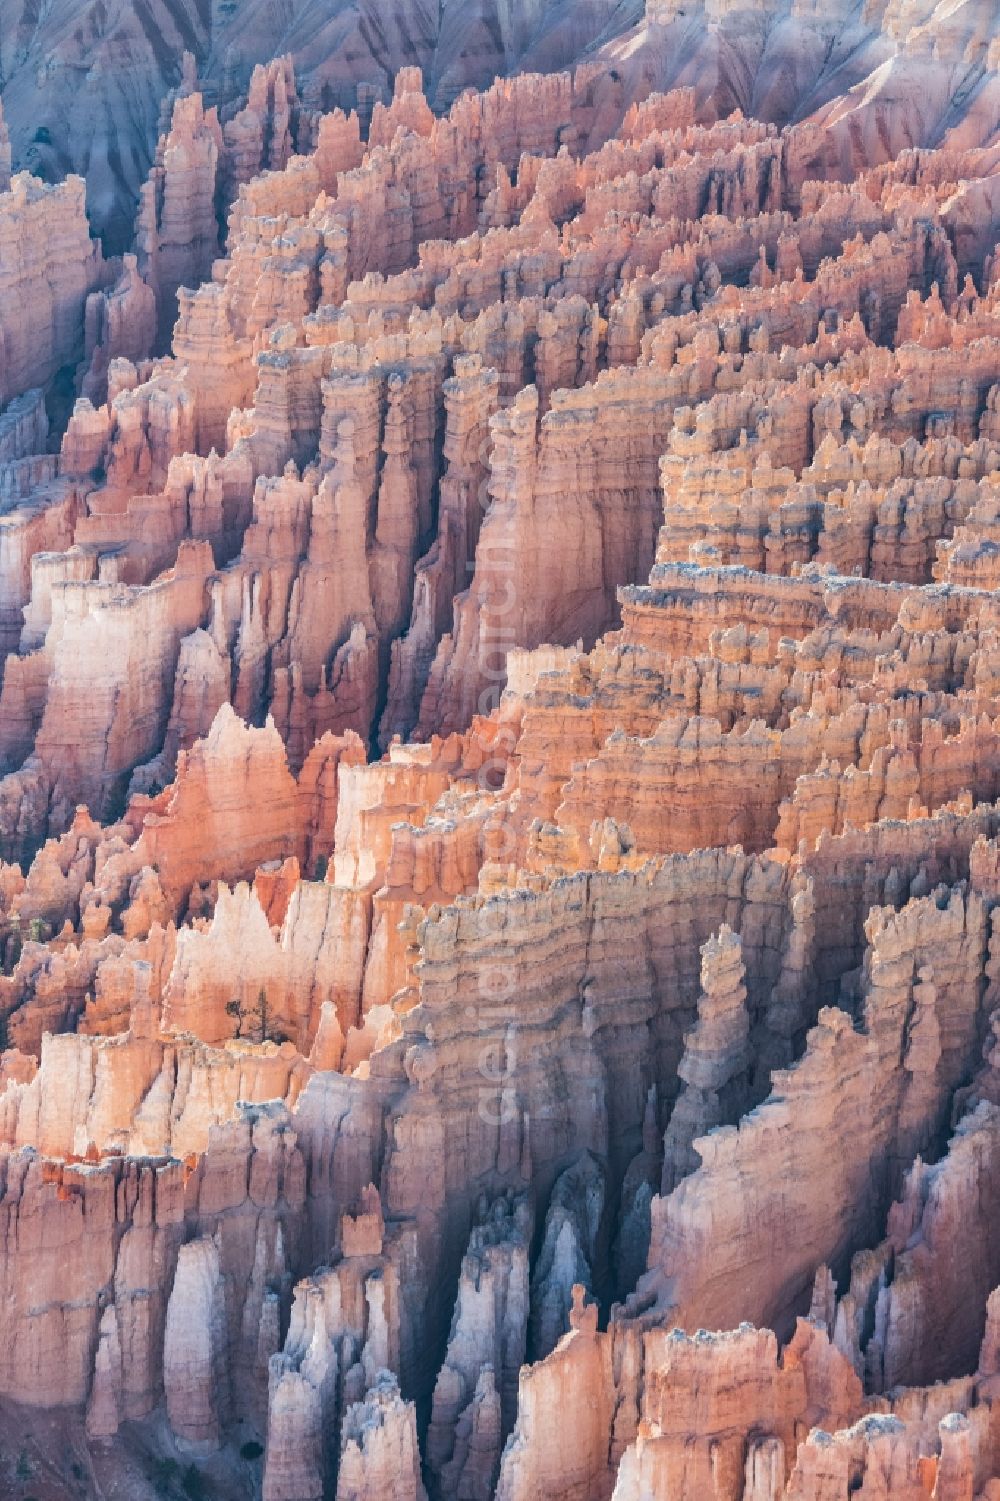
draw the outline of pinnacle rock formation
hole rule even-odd
[[[223,1358],[226,1340],[225,1309],[218,1249],[211,1240],[191,1241],[180,1248],[175,1277],[167,1307],[164,1335],[164,1380],[168,1419],[175,1436],[192,1444],[217,1445],[226,1415],[227,1374]]]
[[[662,1193],[668,1196],[684,1176],[698,1165],[695,1139],[703,1133],[742,1114],[750,1100],[746,1077],[751,1058],[740,940],[725,924],[720,933],[702,947],[701,992],[698,1001],[698,1019],[694,1030],[685,1037],[685,1050],[676,1070],[683,1087],[671,1113],[664,1143]]]
[[[518,1377],[525,1358],[529,1308],[530,1211],[524,1198],[510,1204],[502,1199],[481,1211],[462,1264],[446,1356],[436,1378],[427,1443],[427,1461],[442,1497],[490,1498],[497,1478],[503,1440],[514,1424]]]
[[[0,7],[0,1489],[14,1501],[384,1501],[999,1501],[1000,1471],[1000,23],[987,0],[729,6],[721,0],[466,5],[248,0],[16,0]]]

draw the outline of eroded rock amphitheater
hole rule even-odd
[[[995,0],[800,0],[742,11],[715,0],[453,6],[144,2],[0,3],[0,581],[0,1498],[67,1501],[999,1501],[1000,1480],[1000,14]]]

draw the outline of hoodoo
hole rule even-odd
[[[0,1498],[46,1501],[1000,1501],[1000,16],[992,0],[873,4],[446,0],[435,10],[406,0],[115,0],[3,1],[0,45]]]

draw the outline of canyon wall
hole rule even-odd
[[[418,12],[310,7],[181,4],[95,15],[52,46],[59,6],[0,31],[0,1049],[0,1492],[305,1501],[995,1501],[1000,1491],[1000,1247],[994,1226],[1000,1178],[1000,284],[995,26],[984,6],[767,7],[765,23],[727,5]],[[150,85],[129,166],[99,156],[123,104],[116,46]],[[93,48],[78,115],[22,121]],[[44,181],[68,131],[89,177]],[[42,46],[52,72],[29,83],[27,60]]]

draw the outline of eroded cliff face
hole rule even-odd
[[[752,6],[727,0],[516,0],[512,3],[398,0],[389,8],[372,0],[182,0],[56,0],[41,8],[24,0],[11,0],[0,20],[0,77],[8,120],[0,129],[0,187],[8,149],[15,165],[53,183],[72,171],[86,178],[91,219],[115,254],[128,247],[145,176],[158,159],[157,142],[177,102],[203,90],[217,112],[224,145],[219,169],[222,202],[258,171],[284,167],[291,151],[310,146],[324,111],[357,111],[376,144],[389,144],[393,125],[389,105],[398,76],[422,69],[430,107],[443,114],[466,88],[485,89],[498,77],[598,63],[602,77],[584,128],[596,144],[653,91],[693,86],[704,114],[723,119],[735,109],[780,126],[815,115],[829,131],[838,151],[836,175],[848,180],[864,165],[887,160],[914,144],[983,145],[991,144],[1000,111],[999,63],[990,0],[894,0],[859,6],[852,0],[771,0]]]
[[[105,259],[88,232],[82,184],[12,175],[0,120],[0,385],[0,1491],[294,1501],[996,1501],[1000,1484],[1000,705],[1000,165],[994,145],[995,25],[984,6],[737,10],[650,6],[645,18],[588,6],[448,20],[392,12],[429,74],[407,65],[382,95],[349,44],[363,13],[288,14],[290,56],[249,62],[278,44],[274,7],[188,11],[170,10],[190,57],[163,113],[127,255]],[[570,55],[607,26],[636,28],[571,73],[544,71],[459,95],[457,82]],[[57,11],[19,20],[17,70]]]

